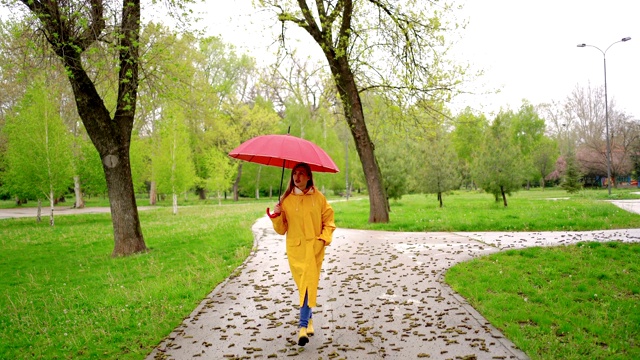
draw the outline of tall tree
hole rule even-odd
[[[522,172],[527,182],[527,189],[529,189],[531,180],[537,178],[538,172],[533,163],[532,151],[541,140],[545,132],[545,122],[538,114],[534,106],[524,99],[521,107],[514,115],[510,124],[511,134],[520,151],[521,156]]]
[[[442,131],[444,129],[439,129],[434,136],[429,139],[423,144],[425,157],[422,172],[424,176],[422,184],[426,193],[436,194],[440,207],[443,207],[443,194],[449,191],[459,188],[460,184],[460,176],[457,169],[458,161],[456,152],[449,139],[449,135]]]
[[[408,193],[412,178],[410,174],[414,165],[411,160],[411,154],[417,151],[415,137],[412,133],[416,131],[416,126],[401,126],[402,120],[405,115],[400,107],[396,105],[389,105],[384,97],[376,91],[366,92],[362,97],[364,114],[367,119],[367,125],[373,142],[377,144],[375,152],[383,178],[383,185],[388,199],[401,199],[404,194]]]
[[[569,193],[575,193],[582,189],[581,177],[581,173],[576,162],[575,155],[570,151],[567,155],[565,162],[565,168],[561,178],[561,187]]]
[[[119,12],[115,14],[105,14],[113,4],[102,1],[78,1],[20,0],[39,21],[40,26],[38,30],[43,33],[55,53],[61,60],[66,70],[76,101],[77,109],[85,127],[102,160],[108,189],[114,234],[114,245],[113,256],[126,255],[147,250],[140,224],[132,180],[129,153],[131,135],[136,107],[138,82],[139,44],[139,35],[141,23],[141,8],[139,0],[131,0],[123,1]],[[112,114],[97,90],[94,82],[87,72],[83,57],[87,50],[99,50],[95,43],[110,38],[115,47],[109,49],[117,51],[118,67],[117,99]],[[119,23],[109,24],[110,19],[117,19]]]
[[[531,151],[531,156],[533,167],[540,179],[540,185],[544,191],[545,183],[545,179],[554,169],[554,165],[559,155],[556,142],[547,137],[544,137],[539,140]]]
[[[159,138],[160,144],[158,147],[160,150],[152,160],[156,171],[156,180],[158,184],[158,191],[167,194],[172,194],[173,213],[177,215],[177,200],[178,194],[184,193],[194,184],[196,176],[191,156],[193,156],[188,145],[188,138],[187,127],[185,123],[185,116],[183,110],[174,104],[168,103],[166,108],[163,112],[163,117],[159,125],[160,134]]]
[[[485,115],[475,115],[470,108],[467,108],[454,119],[454,126],[451,141],[456,151],[459,161],[458,168],[465,186],[474,186],[474,181],[471,170],[474,160],[482,146],[483,142],[483,135],[486,129],[489,125]]]
[[[227,191],[232,186],[237,164],[232,162],[232,161],[227,155],[227,154],[215,148],[212,148],[209,153],[207,159],[207,165],[210,175],[206,181],[207,189],[215,192],[218,199],[218,204],[221,205],[221,192]]]
[[[446,46],[443,34],[447,31],[443,16],[451,7],[444,6],[435,11],[429,7],[433,2],[409,1],[401,3],[385,1],[321,0],[310,1],[300,0],[296,1],[260,0],[260,5],[275,9],[284,31],[286,23],[291,23],[305,30],[318,45],[327,61],[342,104],[345,118],[353,137],[367,181],[370,203],[369,223],[389,222],[388,203],[380,169],[374,153],[374,146],[367,128],[360,94],[363,90],[384,86],[390,94],[399,89],[398,97],[413,98],[416,93],[426,94],[432,98],[446,98],[458,82],[459,68],[445,63]]]
[[[580,168],[587,173],[606,178],[608,162],[607,158],[608,154],[606,131],[607,121],[609,128],[609,137],[611,153],[610,164],[611,175],[615,186],[615,180],[618,175],[627,175],[629,170],[630,154],[629,140],[637,136],[626,131],[629,127],[631,117],[617,109],[613,98],[608,98],[608,119],[605,104],[604,87],[592,88],[589,84],[586,88],[577,86],[567,98],[565,103],[567,123],[571,125],[570,131],[574,132],[577,139],[578,150],[574,152],[575,156]]]
[[[188,77],[184,80],[188,86],[185,92],[179,94],[179,98],[184,104],[189,122],[190,143],[197,176],[196,190],[201,198],[206,198],[206,181],[213,174],[209,173],[208,160],[210,151],[215,148],[224,151],[229,151],[239,143],[239,138],[236,127],[229,115],[235,109],[259,100],[251,96],[251,89],[256,79],[256,64],[254,59],[246,55],[237,54],[233,45],[225,43],[218,37],[207,37],[198,41],[193,45],[197,52],[188,57],[183,58],[183,68],[193,67],[193,72],[187,72]]]
[[[510,127],[510,121],[513,114],[510,112],[500,112],[486,132],[484,138],[484,143],[478,156],[475,160],[473,168],[474,178],[477,179],[479,186],[485,191],[494,195],[497,202],[502,197],[504,207],[508,206],[506,196],[520,189],[523,178],[521,169],[519,149],[514,143],[512,139],[509,135]]]
[[[46,90],[44,81],[36,80],[32,86],[28,89],[21,103],[16,110],[16,115],[9,118],[5,128],[8,143],[7,152],[7,170],[4,181],[14,193],[20,195],[33,196],[39,199],[45,198],[49,200],[50,210],[50,225],[54,226],[54,206],[57,198],[65,194],[72,181],[73,172],[71,160],[71,143],[69,134],[59,115],[58,100],[54,99],[55,93]]]

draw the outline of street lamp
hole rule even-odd
[[[611,152],[609,134],[609,127],[608,104],[607,92],[606,63],[606,53],[611,47],[617,43],[624,42],[631,40],[631,37],[625,37],[620,40],[613,43],[603,51],[599,48],[593,45],[583,43],[576,46],[579,47],[592,47],[598,50],[603,54],[604,66],[604,76],[605,98],[605,122],[606,128],[607,164],[607,176],[608,194],[610,197],[611,193]]]

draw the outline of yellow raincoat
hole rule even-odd
[[[334,229],[335,231],[334,212],[322,193],[318,191],[315,187],[311,187],[306,194],[296,188],[283,201],[281,205],[281,215],[271,219],[274,229],[280,235],[286,234],[286,251],[292,275],[299,291],[301,307],[303,305],[305,292],[308,292],[308,307],[315,307],[321,267],[325,252],[325,247],[331,243]]]

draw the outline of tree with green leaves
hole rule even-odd
[[[217,37],[207,37],[202,39],[194,39],[192,49],[183,51],[192,53],[188,56],[179,56],[182,64],[179,68],[185,83],[190,84],[178,97],[185,107],[195,168],[198,180],[195,187],[201,199],[206,198],[207,180],[210,176],[208,164],[210,150],[230,151],[239,144],[241,134],[229,114],[239,107],[251,106],[257,102],[262,102],[261,97],[252,95],[251,86],[257,80],[256,63],[254,59],[245,54],[237,54],[234,45],[226,43]],[[264,131],[256,120],[254,127]],[[263,108],[261,103],[258,108]]]
[[[457,168],[458,162],[458,158],[454,148],[449,139],[449,135],[445,133],[442,128],[438,130],[435,135],[422,144],[424,149],[422,153],[425,154],[424,162],[422,183],[425,193],[436,194],[440,207],[443,207],[443,194],[460,187],[460,176]]]
[[[571,194],[580,191],[582,188],[581,178],[582,174],[581,174],[576,160],[575,155],[572,151],[569,151],[565,159],[565,168],[561,178],[561,187],[569,193]]]
[[[282,41],[285,37],[286,25],[292,24],[305,30],[319,46],[328,63],[339,97],[345,118],[353,137],[367,182],[370,202],[369,223],[389,222],[388,202],[384,187],[381,171],[374,153],[374,144],[370,136],[364,116],[361,93],[367,89],[381,88],[391,97],[398,99],[415,99],[419,93],[432,99],[450,97],[453,90],[459,83],[459,78],[463,71],[455,65],[448,63],[444,55],[448,49],[443,37],[448,30],[444,16],[452,8],[448,6],[432,7],[433,2],[408,1],[402,4],[385,0],[381,1],[326,0],[302,1],[260,0],[260,5],[274,9],[283,25]]]
[[[540,186],[544,191],[545,183],[545,179],[554,169],[555,163],[559,155],[559,152],[557,146],[557,142],[545,136],[536,143],[531,152],[531,156],[533,167],[537,173],[536,175],[540,178]]]
[[[535,165],[533,159],[533,151],[540,142],[544,135],[546,129],[544,120],[538,114],[534,106],[524,100],[519,110],[512,115],[510,127],[513,138],[520,151],[521,156],[522,172],[527,182],[527,189],[529,188],[531,180],[538,176],[538,170]]]
[[[132,137],[131,148],[131,156],[132,178],[136,193],[146,193],[147,189],[147,182],[152,178],[151,173],[151,139],[148,137],[142,137],[136,134]]]
[[[474,187],[475,182],[472,176],[472,167],[475,157],[481,148],[484,140],[483,136],[489,125],[485,115],[477,115],[469,108],[467,108],[454,119],[454,126],[451,141],[456,151],[459,160],[458,167],[464,185],[468,187]]]
[[[15,115],[9,117],[4,129],[8,143],[6,155],[7,169],[4,175],[4,182],[14,195],[29,197],[34,197],[39,200],[45,198],[49,200],[50,208],[50,225],[54,227],[54,206],[57,198],[65,194],[72,183],[73,173],[70,135],[60,117],[55,94],[46,90],[45,81],[36,79],[26,92],[24,97],[15,111]]]
[[[493,194],[497,202],[501,197],[505,207],[508,205],[506,195],[511,195],[512,192],[520,190],[523,181],[522,170],[520,162],[521,156],[518,147],[514,143],[510,134],[510,122],[512,114],[501,112],[495,119],[484,135],[484,142],[474,163],[473,168],[473,175],[480,187],[486,192]]]
[[[123,1],[119,10],[114,9],[114,4],[103,1],[86,1],[64,2],[45,0],[20,0],[37,20],[38,30],[45,36],[53,51],[63,63],[75,97],[78,113],[102,160],[109,196],[114,234],[114,244],[113,257],[147,251],[140,224],[133,186],[129,156],[130,142],[137,101],[141,15],[140,0]],[[106,50],[118,59],[117,94],[115,104],[106,104],[87,69],[87,55]],[[114,44],[108,48],[101,45]]]
[[[229,109],[229,114],[230,122],[235,130],[236,134],[240,135],[238,139],[248,140],[256,136],[272,133],[278,126],[280,119],[274,110],[271,103],[258,96],[253,104],[248,104],[238,105]],[[240,180],[242,176],[243,162],[238,162],[236,177],[233,184],[234,201],[238,201]],[[226,142],[220,145],[221,150],[230,151],[234,148],[227,148],[234,142]]]
[[[152,159],[155,169],[155,179],[158,185],[158,192],[172,195],[173,214],[177,214],[178,208],[178,194],[186,193],[196,180],[196,175],[192,160],[192,154],[188,145],[188,135],[184,112],[174,104],[169,102],[163,112],[162,120],[157,124],[159,128],[159,139],[160,143],[158,147],[160,150]]]
[[[107,194],[107,185],[104,175],[103,166],[98,152],[90,141],[81,137],[75,137],[75,143],[78,148],[76,158],[74,159],[76,164],[76,173],[80,179],[82,192],[90,196],[102,196]]]
[[[407,193],[408,175],[411,173],[410,162],[406,160],[409,155],[408,148],[401,146],[387,146],[379,148],[376,152],[383,176],[383,182],[387,196],[391,199],[397,200],[401,199],[403,195]]]
[[[142,55],[140,59],[142,74],[139,87],[138,108],[134,125],[133,135],[139,137],[132,140],[131,147],[143,152],[131,153],[132,178],[136,189],[141,189],[144,180],[150,184],[149,201],[151,205],[156,205],[158,190],[155,164],[151,160],[161,155],[159,126],[158,122],[163,118],[164,109],[168,106],[168,102],[181,103],[185,112],[196,112],[200,109],[208,108],[213,97],[207,90],[204,75],[198,71],[196,64],[201,61],[197,39],[189,32],[178,33],[163,25],[151,22],[144,26],[141,32]],[[203,116],[194,116],[184,115],[194,123],[191,136],[196,139],[197,129],[202,129],[197,124],[203,121]],[[197,141],[188,141],[189,147],[197,145]],[[199,98],[195,101],[194,96]]]
[[[396,105],[389,105],[383,95],[373,91],[362,95],[364,113],[368,123],[368,128],[373,142],[377,144],[375,154],[380,166],[385,192],[389,199],[400,200],[404,194],[408,193],[415,164],[411,156],[417,149],[415,145],[416,141],[412,133],[416,131],[415,127],[407,125],[408,129],[400,125],[404,116],[403,109]],[[391,207],[387,210],[391,212]]]
[[[233,183],[234,177],[236,170],[237,163],[233,162],[233,160],[228,157],[226,153],[212,147],[207,157],[207,165],[209,176],[206,181],[206,188],[210,191],[215,192],[217,196],[219,205],[221,204],[221,193],[230,189]]]

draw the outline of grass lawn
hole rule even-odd
[[[572,196],[561,190],[542,190],[519,191],[508,198],[508,207],[504,207],[501,200],[495,203],[493,195],[474,191],[457,191],[450,195],[444,195],[444,206],[440,208],[435,195],[405,195],[400,201],[391,200],[390,222],[386,224],[368,224],[369,208],[368,199],[337,202],[332,205],[336,214],[336,223],[338,227],[378,230],[407,231],[443,231],[447,232],[488,231],[570,231],[633,228],[640,228],[640,216],[628,212],[606,201],[607,190],[586,190]],[[615,193],[617,199],[640,199],[639,195],[632,194],[633,190],[624,189]]]
[[[52,358],[65,359],[141,359],[180,323],[215,286],[230,275],[250,253],[253,241],[251,225],[274,201],[269,199],[217,204],[217,200],[203,204],[194,198],[174,216],[168,206],[140,212],[142,228],[150,253],[115,259],[109,257],[114,246],[110,214],[57,216],[55,228],[49,227],[46,220],[37,225],[32,218],[0,220],[0,359]],[[511,250],[456,266],[447,273],[447,280],[513,341],[533,358],[639,358],[639,244],[585,244],[554,249]],[[434,196],[414,195],[392,202],[391,223],[368,225],[369,206],[367,199],[354,199],[334,203],[337,226],[367,229],[411,231],[552,230],[584,230],[640,227],[640,215],[630,214],[601,200],[609,199],[606,190],[587,191],[571,196],[556,190],[519,192],[510,197],[508,209],[495,203],[491,195],[464,191],[444,196],[445,208],[439,208]],[[638,198],[630,191],[614,190],[616,198]],[[0,207],[12,207],[11,202],[2,202]]]
[[[249,255],[253,244],[252,223],[264,213],[264,203],[227,206],[194,206],[180,208],[178,215],[171,215],[171,208],[161,208],[140,212],[143,232],[150,253],[124,258],[110,258],[113,247],[113,231],[109,214],[57,216],[55,228],[49,227],[47,221],[37,224],[32,218],[0,220],[0,359],[80,359],[141,359],[180,323],[213,288],[232,273]]]
[[[572,246],[548,248],[532,248],[521,250],[509,250],[456,265],[447,272],[445,280],[477,310],[521,349],[533,359],[640,359],[640,244],[613,242],[606,243],[586,242]]]

